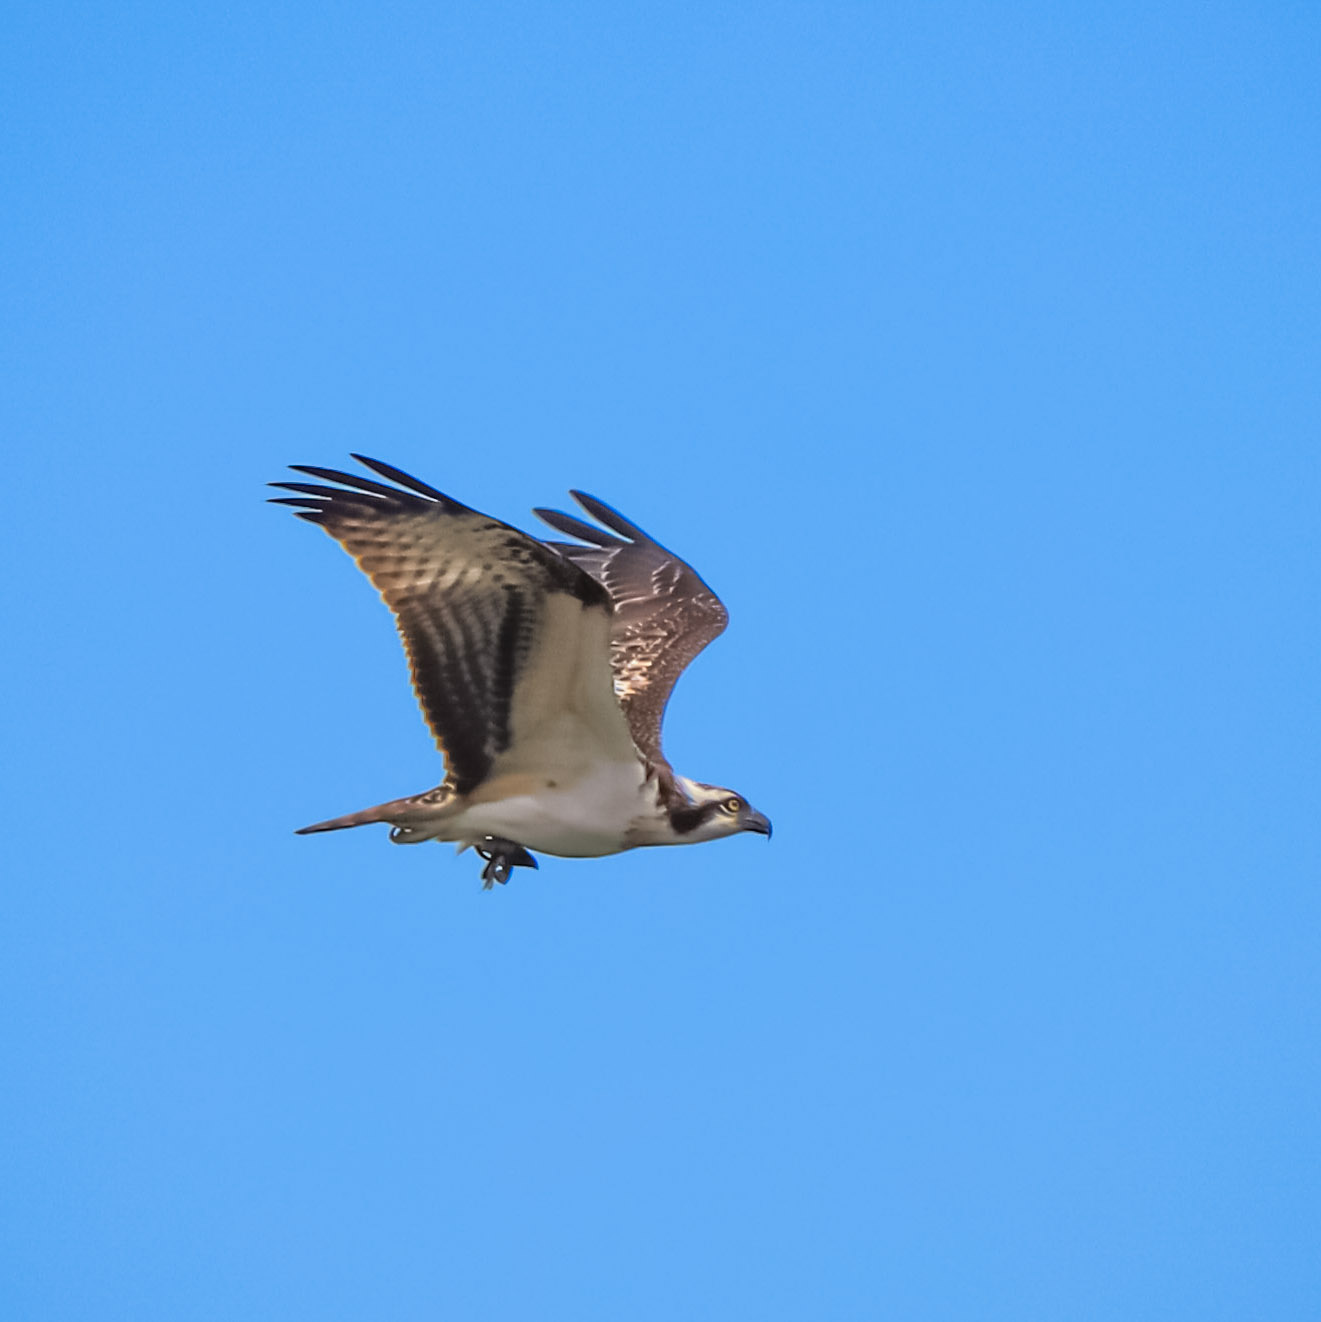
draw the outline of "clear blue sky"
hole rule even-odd
[[[1321,11],[1304,4],[163,5],[11,4],[0,22],[0,405],[5,446],[5,875],[0,935],[3,1158],[0,1291],[5,1319],[832,1320],[1289,1320],[1309,1316],[1321,1291],[1317,555]],[[507,520],[584,486],[690,557],[731,606],[732,628],[679,685],[667,743],[681,771],[739,788],[775,819],[776,836],[578,863],[551,859],[491,895],[447,848],[392,849],[380,831],[295,839],[297,825],[431,785],[440,775],[383,606],[332,542],[262,499],[287,462],[341,464],[351,448],[380,456]]]

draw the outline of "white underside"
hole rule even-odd
[[[530,850],[571,857],[604,856],[627,848],[630,829],[640,816],[658,817],[654,781],[646,782],[644,765],[617,700],[609,660],[609,615],[599,608],[586,607],[566,595],[548,598],[537,648],[514,693],[511,716],[512,744],[497,760],[488,779],[459,812],[445,820],[438,839],[477,843],[487,835],[511,840]]]
[[[641,844],[678,843],[657,800],[658,783],[650,777],[616,696],[610,662],[608,611],[557,593],[547,598],[536,644],[511,699],[509,747],[497,757],[484,781],[465,797],[428,812],[412,806],[396,822],[392,839],[401,844],[435,840],[479,845],[487,836],[507,840],[532,851],[568,857],[594,857],[616,853]]]
[[[472,845],[494,836],[533,850],[568,857],[592,857],[612,854],[645,843],[662,843],[658,836],[668,833],[668,819],[657,804],[655,782],[647,778],[642,764],[636,760],[626,763],[599,763],[572,780],[524,774],[488,785],[465,802],[447,804],[432,813],[409,811],[396,820],[395,843],[410,844],[433,840]]]
[[[660,815],[655,806],[655,786],[645,787],[642,765],[635,761],[628,765],[602,764],[568,786],[540,787],[534,793],[512,795],[497,802],[472,804],[444,823],[442,839],[476,842],[489,835],[513,841],[531,850],[568,857],[592,857],[612,854],[627,848],[630,830],[641,815]]]

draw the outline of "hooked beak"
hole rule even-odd
[[[772,825],[770,821],[764,814],[750,808],[745,813],[741,825],[742,830],[754,832],[765,835],[769,839],[772,834]]]

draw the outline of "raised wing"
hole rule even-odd
[[[655,763],[664,764],[660,734],[664,711],[678,676],[703,648],[723,631],[729,618],[725,606],[691,567],[605,503],[577,490],[570,492],[582,509],[610,531],[556,510],[536,509],[535,514],[555,530],[588,544],[553,542],[546,543],[606,587],[614,607],[611,648],[615,687],[637,746]]]
[[[611,609],[606,590],[588,573],[522,532],[460,504],[417,479],[380,461],[354,455],[359,462],[394,485],[331,469],[294,464],[294,470],[328,483],[284,482],[270,484],[299,494],[274,500],[294,507],[302,519],[319,524],[349,551],[392,610],[408,656],[415,694],[447,764],[447,785],[466,795],[494,773],[539,768],[548,756],[635,758],[631,736],[613,694],[608,645]]]

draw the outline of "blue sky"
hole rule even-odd
[[[1306,5],[239,5],[213,10],[150,4],[9,6],[1,22],[0,396],[6,451],[6,874],[0,937],[0,1051],[6,1063],[0,1290],[12,1319],[923,1319],[1299,1319],[1316,1303],[1319,1269],[1317,497],[1321,16]],[[350,449],[377,455],[515,523],[576,485],[605,497],[693,561],[731,607],[732,628],[679,685],[666,747],[682,772],[737,787],[775,819],[776,836],[586,862],[551,860],[491,895],[447,848],[391,849],[381,831],[295,839],[294,826],[431,785],[440,776],[383,607],[332,542],[262,500],[288,462],[341,465]]]

